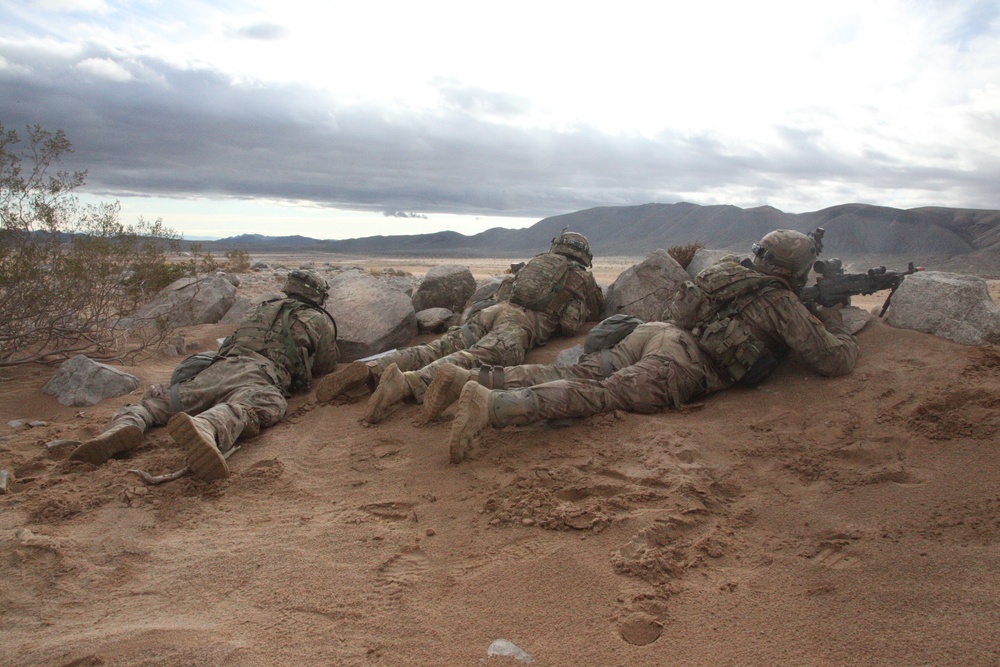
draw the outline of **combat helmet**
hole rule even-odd
[[[804,284],[819,252],[817,245],[813,238],[800,232],[791,230],[775,230],[764,236],[760,242],[752,244],[753,266],[761,272],[786,278],[797,284]]]
[[[296,269],[289,272],[282,290],[287,296],[299,299],[323,307],[329,292],[329,284],[318,272],[306,269]]]
[[[567,231],[565,227],[558,236],[552,239],[552,243],[549,252],[555,253],[568,257],[577,261],[589,268],[592,263],[592,255],[589,243],[586,237],[580,233]]]

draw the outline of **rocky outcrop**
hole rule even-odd
[[[55,398],[64,406],[92,406],[106,398],[128,394],[139,387],[140,383],[138,378],[116,368],[94,361],[84,355],[78,355],[64,362],[53,377],[43,386],[42,392]]]

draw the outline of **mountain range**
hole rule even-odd
[[[465,257],[527,257],[547,249],[552,238],[565,228],[587,235],[596,256],[645,256],[650,250],[698,242],[708,248],[746,251],[751,243],[773,229],[792,229],[807,232],[822,226],[826,231],[824,254],[849,257],[906,256],[918,261],[933,257],[939,264],[952,266],[972,265],[988,273],[1000,268],[1000,211],[994,210],[929,207],[902,209],[864,204],[844,204],[812,212],[793,214],[768,206],[745,209],[729,205],[704,206],[688,203],[663,204],[653,203],[638,206],[598,207],[546,218],[525,229],[494,228],[469,236],[454,232],[391,236],[375,236],[343,240],[319,240],[301,236],[274,237],[250,234],[202,243],[206,250],[242,249],[247,251],[322,252],[347,255]]]

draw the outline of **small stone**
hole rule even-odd
[[[43,427],[48,426],[48,423],[45,421],[38,420],[34,420],[27,423],[29,427]]]
[[[0,470],[0,495],[4,495],[11,491],[10,486],[14,479],[12,474],[4,470]]]
[[[48,451],[51,452],[66,448],[73,446],[74,447],[83,443],[78,440],[62,439],[58,439],[49,442],[45,445]]]
[[[35,535],[29,529],[25,528],[18,528],[15,532],[15,537],[19,542],[23,543],[28,541],[32,539]]]
[[[10,428],[18,428],[28,423],[29,420],[25,419],[14,419],[16,420],[9,421],[6,425]]]
[[[534,661],[532,657],[522,649],[506,639],[498,639],[491,643],[487,650],[487,657],[508,657],[518,661],[524,664],[533,664]]]
[[[525,526],[529,527],[535,525],[535,520],[531,518],[525,518],[520,522]]]
[[[425,532],[426,536],[431,537],[436,535],[436,531],[432,528],[428,528]]]

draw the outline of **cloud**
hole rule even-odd
[[[286,38],[289,34],[288,29],[278,24],[265,22],[248,25],[234,30],[233,35],[239,38],[264,41],[276,41]]]
[[[106,58],[88,58],[78,63],[76,67],[80,70],[95,76],[109,81],[126,82],[132,79],[132,75],[122,64]]]
[[[185,66],[150,56],[121,54],[95,44],[77,50],[0,43],[0,56],[9,66],[0,69],[0,123],[12,130],[37,123],[48,129],[63,129],[76,148],[68,168],[87,169],[89,190],[113,195],[210,196],[305,201],[325,206],[383,213],[410,211],[537,217],[603,205],[628,205],[681,200],[754,206],[767,203],[803,211],[848,200],[996,207],[1000,167],[990,150],[965,153],[962,161],[953,160],[953,136],[907,136],[904,141],[877,124],[847,127],[827,109],[803,107],[794,124],[774,124],[767,135],[747,138],[709,128],[696,131],[664,130],[653,135],[608,132],[580,123],[559,130],[516,122],[532,110],[528,100],[443,78],[433,82],[445,105],[423,108],[347,100],[302,84],[244,80],[206,67]],[[983,93],[966,112],[961,138],[968,143],[996,126],[996,95]]]

